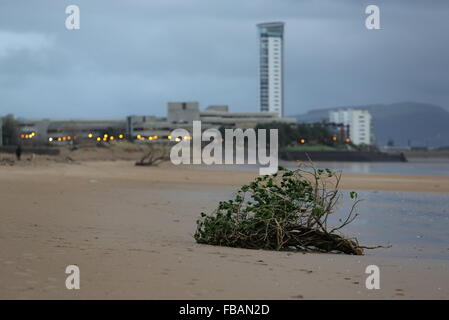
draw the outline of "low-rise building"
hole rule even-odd
[[[27,145],[49,143],[47,142],[65,144],[75,140],[79,141],[97,139],[103,139],[105,134],[107,134],[108,139],[112,139],[120,137],[125,139],[126,129],[126,124],[125,119],[25,119],[17,118],[18,128],[18,137],[23,145]]]
[[[280,118],[276,112],[230,112],[227,105],[218,105],[210,106],[201,112],[198,102],[168,102],[167,107],[167,117],[158,117],[151,115],[132,115],[122,119],[17,119],[18,127],[18,136],[23,144],[39,144],[46,143],[63,144],[70,143],[75,140],[79,142],[86,141],[101,141],[125,139],[143,141],[159,141],[168,140],[171,132],[179,127],[191,132],[193,121],[201,121],[202,129],[217,128],[223,127],[228,128],[252,128],[261,123],[280,122],[295,124],[296,118]]]
[[[193,121],[201,121],[201,125],[203,130],[222,127],[229,128],[240,128],[245,129],[250,128],[254,128],[257,124],[275,122],[279,122],[295,124],[296,118],[280,118],[276,112],[229,112],[229,107],[225,105],[212,105],[201,111],[197,102],[169,102],[167,106],[167,118],[158,118],[151,116],[129,116],[127,119],[128,135],[134,139],[143,140],[149,139],[154,140],[166,139],[174,129],[181,128],[191,130]]]

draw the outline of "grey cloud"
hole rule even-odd
[[[446,1],[433,1],[431,6],[419,1],[336,1],[258,0],[232,1],[217,0],[135,1],[45,1],[3,0],[0,4],[0,31],[26,39],[27,34],[49,39],[45,46],[34,45],[30,36],[29,44],[5,56],[0,55],[0,114],[11,112],[23,116],[121,116],[140,113],[164,115],[166,101],[181,100],[198,100],[203,107],[209,104],[229,104],[234,111],[258,111],[258,53],[256,23],[277,20],[286,21],[286,79],[286,114],[298,114],[314,108],[348,104],[385,103],[414,100],[449,106],[449,45],[447,41],[449,5]],[[78,3],[81,10],[81,30],[68,32],[64,27],[65,6]],[[381,9],[381,31],[368,31],[364,25],[366,4],[378,3]]]

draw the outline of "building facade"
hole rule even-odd
[[[260,58],[259,75],[260,73],[260,112],[272,112],[277,113],[279,117],[283,117],[284,111],[284,88],[283,84],[284,70],[284,56],[283,52],[284,42],[284,22],[274,22],[270,23],[262,23],[257,25],[259,34]]]
[[[173,129],[182,128],[191,132],[193,121],[201,121],[202,130],[213,128],[217,129],[221,127],[228,128],[239,128],[244,129],[253,128],[259,124],[275,122],[280,122],[292,124],[296,123],[296,118],[280,118],[276,112],[230,112],[228,105],[215,105],[209,106],[204,110],[200,110],[198,102],[169,102],[167,105],[167,118],[159,118],[148,116],[130,116],[127,118],[128,136],[133,140],[147,141],[148,139],[153,140],[166,140]]]
[[[17,118],[17,124],[18,128],[17,137],[22,145],[40,145],[48,143],[55,145],[70,144],[74,142],[94,142],[126,139],[139,142],[164,141],[170,140],[170,135],[173,130],[181,128],[191,132],[193,121],[201,121],[202,129],[217,128],[253,128],[259,124],[274,122],[280,122],[292,124],[296,123],[296,118],[280,118],[276,112],[230,112],[227,105],[217,105],[209,106],[204,110],[200,110],[198,102],[168,102],[167,107],[167,117],[158,117],[151,115],[131,115],[122,119],[31,119]],[[1,137],[1,127],[2,121],[0,121],[0,139]]]
[[[36,145],[40,145],[48,143],[55,144],[69,144],[76,140],[77,142],[90,141],[98,141],[106,139],[124,139],[126,136],[126,123],[125,119],[41,119],[17,118],[18,131],[17,135],[21,144],[31,146]]]
[[[370,113],[366,110],[354,109],[343,109],[339,110],[329,111],[329,122],[346,126],[349,128],[349,137],[355,145],[369,145],[373,144],[372,123],[372,117]]]
[[[200,120],[199,102],[169,102],[167,105],[167,121],[171,123],[190,123],[195,120]]]

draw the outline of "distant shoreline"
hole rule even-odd
[[[404,155],[408,158],[445,158],[449,160],[449,150],[443,150],[439,151],[437,150],[433,150],[425,151],[418,150],[414,151],[403,151]]]
[[[299,151],[281,150],[279,153],[279,157],[284,160],[291,161],[308,161],[309,159],[313,161],[333,161],[356,162],[406,162],[407,160],[403,153],[388,153],[378,152],[356,151]]]

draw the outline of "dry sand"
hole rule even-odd
[[[351,256],[331,254],[306,254],[217,247],[196,244],[192,236],[196,219],[201,211],[210,212],[223,197],[229,196],[236,188],[249,181],[256,174],[247,172],[196,170],[164,164],[160,167],[135,167],[131,161],[97,161],[67,164],[54,162],[37,165],[0,166],[0,299],[56,299],[107,299],[111,298],[164,299],[355,299],[449,298],[449,262],[442,260],[383,258],[372,256]],[[343,188],[355,189],[437,192],[449,192],[449,177],[428,177],[344,174]],[[381,272],[381,290],[367,290],[365,286],[365,267],[371,264],[379,265]],[[81,290],[69,290],[65,288],[65,267],[71,264],[79,265],[81,273]]]

